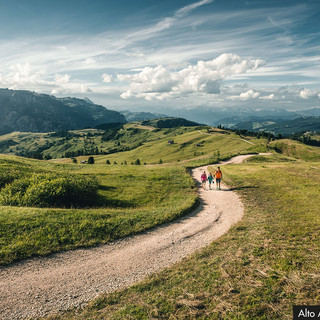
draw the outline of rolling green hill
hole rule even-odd
[[[51,161],[42,161],[7,155],[0,155],[0,242],[0,264],[7,264],[27,257],[105,243],[145,230],[180,217],[197,205],[197,195],[194,183],[185,167],[214,163],[237,154],[272,150],[273,156],[256,156],[244,164],[224,166],[224,180],[240,195],[245,207],[244,218],[226,234],[203,250],[139,284],[125,290],[101,296],[82,309],[77,309],[48,318],[57,320],[84,319],[133,319],[168,318],[186,319],[190,318],[227,319],[288,319],[291,315],[291,307],[295,304],[317,304],[320,285],[317,274],[320,266],[318,256],[319,250],[320,222],[318,214],[320,175],[320,148],[308,146],[300,142],[284,139],[269,142],[265,139],[241,137],[229,131],[207,127],[154,128],[137,122],[106,130],[84,130],[46,134],[14,133],[1,137],[0,148],[13,148],[25,145],[25,149],[52,143],[50,152],[62,152],[59,148],[71,144],[63,152],[85,146],[104,146],[105,150],[115,148],[113,153],[94,155],[96,164],[90,165],[73,164],[70,158]],[[73,181],[90,181],[86,178],[95,180],[97,184],[95,203],[86,203],[84,207],[67,207],[55,202],[31,206],[28,202],[19,201],[14,205],[7,205],[8,195],[21,195],[22,199],[29,189],[37,190],[40,199],[46,195],[46,188],[41,188],[44,178],[55,186],[61,186]],[[130,165],[138,160],[151,165]],[[78,163],[89,156],[77,156]],[[125,146],[132,150],[115,152]]]
[[[0,264],[6,264],[35,255],[45,255],[50,253],[79,247],[96,245],[109,242],[128,235],[137,233],[163,223],[176,219],[185,214],[197,204],[197,196],[193,181],[184,168],[175,166],[161,167],[129,166],[84,165],[70,164],[57,164],[44,161],[0,155]],[[94,195],[94,200],[77,207],[68,202],[70,198],[85,197],[89,199]],[[93,194],[92,185],[88,179],[96,179],[97,185],[97,195]]]
[[[126,161],[130,163],[138,158],[145,163],[158,163],[160,159],[167,162],[195,158],[219,152],[234,153],[252,148],[257,144],[266,144],[263,139],[259,140],[245,141],[238,136],[222,130],[196,126],[187,127],[181,126],[170,128],[157,128],[150,125],[144,125],[140,122],[120,124],[110,128],[103,126],[104,130],[100,129],[90,129],[54,132],[50,133],[35,133],[15,132],[0,136],[0,153],[41,159],[66,158],[77,157],[81,160],[86,160],[88,155],[104,155],[96,158],[101,163],[109,159],[120,163]],[[164,153],[160,158],[159,151]],[[228,142],[224,149],[224,141]]]
[[[311,161],[305,161],[309,156],[302,152],[289,157],[283,153],[266,157],[260,156],[254,157],[244,164],[224,166],[224,180],[238,192],[245,206],[245,213],[243,219],[229,230],[229,232],[206,248],[140,283],[127,289],[109,294],[104,294],[90,303],[87,307],[73,310],[49,318],[50,320],[121,319],[242,319],[247,320],[292,319],[292,305],[316,305],[320,296],[319,267],[319,242],[320,230],[319,207],[320,164],[319,149],[312,147],[307,152],[314,151],[318,156]]]

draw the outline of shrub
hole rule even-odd
[[[87,163],[90,164],[94,164],[95,161],[93,156],[90,156],[88,159]]]
[[[98,184],[95,179],[82,176],[71,175],[65,176],[60,176],[52,174],[38,174],[31,177],[18,179],[7,185],[0,191],[0,204],[5,205],[26,206],[49,207],[83,207],[93,205],[97,198]]]
[[[6,185],[6,184],[10,183],[16,179],[19,175],[19,173],[17,172],[6,171],[4,172],[0,172],[0,189]]]

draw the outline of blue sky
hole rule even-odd
[[[169,108],[202,107],[238,107],[302,109],[320,107],[320,1],[316,0],[265,0],[201,0],[197,1],[181,0],[172,1],[140,0],[54,0],[0,0],[0,88],[24,89],[61,96],[86,97],[111,109],[135,109],[156,111],[165,106]]]

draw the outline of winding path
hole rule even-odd
[[[29,259],[9,266],[0,268],[0,320],[12,320],[43,316],[81,305],[103,292],[110,292],[128,286],[165,267],[169,266],[212,242],[226,232],[234,224],[240,220],[243,214],[243,208],[238,196],[223,184],[221,192],[215,189],[206,191],[199,189],[201,204],[196,210],[187,216],[169,224],[164,225],[137,236],[129,237],[111,244],[88,249],[83,249],[51,255],[49,257]],[[239,163],[251,155],[239,156],[220,164]],[[192,175],[198,182],[202,171],[208,167],[200,167],[193,170]]]

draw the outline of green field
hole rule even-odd
[[[9,173],[16,179],[35,173],[52,172],[59,175],[71,174],[77,176],[88,176],[97,178],[99,186],[98,192],[99,202],[93,206],[81,208],[47,208],[7,206],[0,206],[0,264],[5,264],[35,255],[45,255],[52,252],[106,243],[130,234],[134,234],[179,217],[187,212],[197,204],[197,196],[193,181],[184,168],[170,166],[161,168],[140,166],[73,165],[55,164],[44,161],[33,160],[7,156],[0,156],[0,177],[7,177]]]
[[[218,153],[231,154],[258,149],[259,144],[265,146],[267,141],[263,139],[249,138],[243,139],[233,133],[209,127],[193,127],[159,128],[144,126],[137,122],[124,125],[123,128],[105,130],[90,129],[58,132],[54,133],[32,133],[14,132],[0,137],[0,152],[10,155],[17,155],[40,159],[58,159],[63,162],[68,163],[72,162],[71,158],[75,157],[80,161],[86,160],[89,155],[96,155],[98,163],[105,163],[107,159],[112,163],[116,162],[120,164],[125,162],[129,164],[138,158],[142,163],[153,164],[159,163],[160,159],[164,162],[170,163],[212,155]]]
[[[188,160],[205,158],[219,154],[222,156],[227,155],[231,155],[244,152],[249,153],[255,151],[258,146],[264,146],[265,151],[266,140],[260,139],[254,139],[245,141],[241,139],[236,135],[232,133],[228,134],[218,132],[208,133],[204,130],[192,130],[185,128],[187,132],[182,131],[178,134],[175,132],[171,132],[175,135],[169,135],[164,138],[152,142],[148,142],[133,150],[119,153],[101,156],[97,157],[97,163],[105,163],[107,159],[113,164],[115,160],[119,164],[126,162],[129,163],[139,159],[141,163],[154,164],[160,163],[160,158],[163,163],[175,163]],[[171,144],[167,141],[174,141]]]
[[[287,158],[281,154],[267,157],[258,156],[243,164],[223,167],[226,182],[236,190],[243,200],[245,207],[245,217],[225,235],[200,252],[134,286],[116,293],[101,296],[84,309],[72,311],[48,318],[57,320],[76,319],[226,319],[292,319],[292,304],[318,305],[320,294],[320,279],[319,275],[320,261],[320,225],[319,208],[320,162],[306,162],[300,159]]]
[[[70,159],[64,159],[62,163],[34,160],[12,156],[1,156],[0,161],[0,240],[0,264],[6,264],[35,255],[44,255],[55,252],[104,243],[142,231],[179,217],[193,208],[198,201],[193,181],[187,172],[187,167],[212,163],[239,153],[245,153],[260,149],[266,151],[266,141],[257,139],[252,141],[242,140],[237,136],[217,129],[209,132],[198,127],[184,127],[168,129],[155,129],[151,127],[144,127],[139,124],[128,124],[125,128],[120,130],[126,143],[135,143],[144,135],[144,140],[156,139],[133,150],[105,156],[95,156],[95,165],[72,164]],[[94,129],[71,132],[78,135],[78,144],[88,139],[101,139],[101,131],[94,135]],[[39,134],[12,133],[11,138],[19,136],[23,141],[35,142]],[[146,166],[130,165],[139,158],[141,163],[158,163],[160,155],[165,165]],[[96,194],[89,188],[96,188],[89,178],[95,179],[98,189]],[[39,144],[46,143],[46,134],[40,134]],[[105,165],[108,158],[118,164]],[[77,160],[87,159],[87,155]],[[72,135],[69,139],[77,139]],[[168,145],[170,139],[174,142]]]
[[[241,197],[245,207],[245,217],[225,235],[200,252],[132,287],[115,293],[100,296],[85,308],[50,317],[49,319],[195,319],[291,319],[292,304],[317,304],[320,296],[319,255],[320,220],[319,216],[320,148],[307,146],[296,141],[282,140],[268,142],[264,139],[245,138],[220,130],[197,128],[154,129],[136,124],[127,124],[121,131],[120,145],[115,145],[114,139],[106,142],[110,148],[127,146],[131,150],[104,155],[95,155],[95,165],[73,164],[71,159],[52,161],[41,161],[5,155],[0,155],[0,202],[5,189],[7,195],[11,192],[9,187],[15,183],[20,189],[29,183],[41,183],[43,177],[50,180],[52,176],[63,184],[68,176],[76,181],[85,181],[92,178],[97,182],[97,197],[95,202],[74,207],[72,203],[60,206],[54,202],[50,208],[39,201],[38,206],[28,207],[26,202],[18,202],[16,206],[0,205],[0,264],[4,265],[29,257],[105,243],[145,230],[180,217],[197,205],[197,194],[194,183],[187,171],[188,167],[207,164],[239,154],[273,151],[273,156],[255,156],[244,164],[224,166],[224,179]],[[92,146],[97,145],[104,133],[78,131],[79,137],[71,136],[57,147],[70,143],[72,148],[77,148],[77,143],[88,143]],[[32,145],[38,137],[20,136]],[[87,160],[89,156],[79,156],[77,161]],[[139,158],[141,165],[130,165]]]

